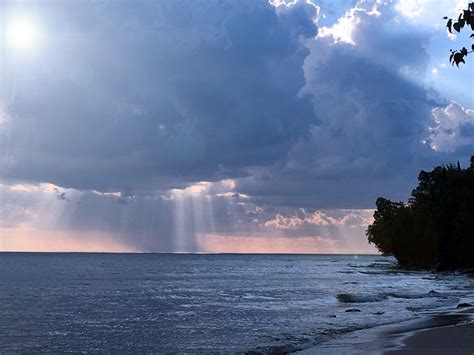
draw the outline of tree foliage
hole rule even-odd
[[[395,202],[382,198],[377,198],[373,224],[368,227],[367,234],[369,242],[373,244],[385,255],[391,255],[395,256],[400,265],[405,267],[451,269],[459,268],[474,267],[474,157],[472,155],[469,168],[461,169],[460,164],[435,167],[431,172],[421,171],[418,178],[419,184],[412,192],[411,197],[407,203]]]
[[[453,29],[459,33],[465,26],[471,29],[472,33],[469,37],[474,40],[474,1],[468,4],[468,8],[464,10],[458,16],[457,20],[448,17],[444,17],[445,20],[448,20],[446,25],[448,32],[452,34]],[[471,46],[471,50],[469,50],[465,47],[462,47],[461,49],[453,51],[451,48],[450,53],[449,61],[453,66],[455,63],[458,68],[460,63],[465,63],[464,58],[470,53],[474,52],[474,42]]]

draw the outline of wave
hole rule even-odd
[[[390,297],[400,299],[418,299],[432,297],[442,297],[442,294],[433,290],[426,293],[412,293],[392,292],[376,294],[362,293],[355,294],[351,293],[342,293],[335,295],[339,302],[344,303],[358,303],[379,302],[385,300]]]
[[[432,290],[426,293],[407,293],[393,292],[387,293],[387,296],[394,298],[407,299],[418,299],[432,297],[441,297],[444,295],[443,294],[437,291]]]
[[[385,294],[358,294],[344,293],[340,293],[339,295],[338,293],[336,297],[340,303],[358,303],[379,302],[385,300],[389,296]]]

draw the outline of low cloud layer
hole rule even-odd
[[[2,238],[0,247],[4,250],[74,251],[198,252],[265,252],[286,252],[306,252],[324,252],[341,250],[374,251],[363,242],[364,229],[371,220],[372,210],[345,210],[309,211],[304,209],[286,208],[282,209],[271,206],[259,206],[250,201],[249,197],[235,193],[232,180],[219,183],[200,183],[181,190],[176,189],[163,195],[124,196],[119,193],[105,193],[60,188],[50,184],[24,184],[0,185],[0,197],[2,204],[0,211],[0,231]],[[235,241],[226,246],[224,241]],[[278,244],[271,244],[275,238]]]

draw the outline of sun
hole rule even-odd
[[[8,22],[6,30],[6,39],[8,43],[9,47],[19,50],[29,50],[33,49],[38,46],[40,39],[40,30],[36,22],[32,18],[26,17],[17,17],[19,18],[14,18]]]

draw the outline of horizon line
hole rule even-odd
[[[247,253],[237,252],[227,252],[223,253],[217,252],[121,252],[105,251],[101,252],[97,251],[0,251],[0,254],[133,254],[137,255],[150,254],[158,254],[181,255],[301,255],[305,256],[312,255],[322,255],[326,256],[335,255],[339,255],[343,256],[348,255],[352,255],[383,256],[382,254],[370,253],[279,253],[251,252]]]

